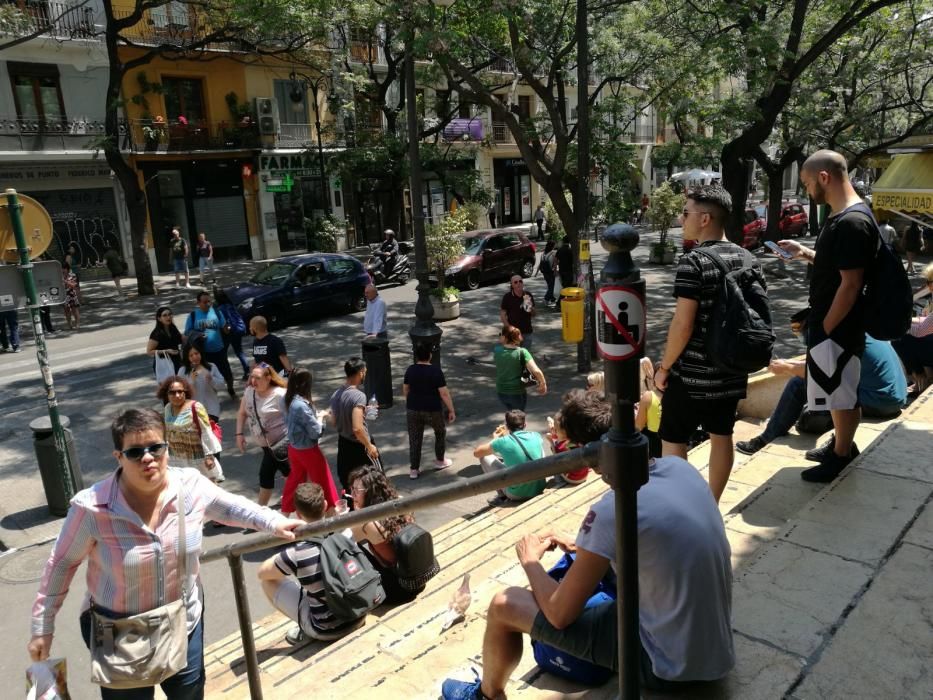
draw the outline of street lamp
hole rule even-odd
[[[292,71],[289,76],[291,82],[289,97],[293,103],[298,104],[303,102],[309,89],[312,94],[319,163],[321,194],[324,201],[325,211],[328,217],[332,212],[330,195],[326,176],[321,133],[320,114],[318,102],[318,94],[325,86],[328,90],[328,100],[332,105],[336,99],[332,78],[329,74],[323,73],[314,78]]]

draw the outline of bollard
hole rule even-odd
[[[604,359],[606,396],[612,407],[612,426],[602,441],[599,463],[603,474],[615,493],[615,513],[617,530],[616,557],[618,590],[619,674],[620,697],[626,700],[638,700],[639,694],[640,643],[638,608],[637,490],[648,481],[648,440],[635,428],[634,409],[639,399],[639,362],[643,354],[646,326],[645,301],[645,283],[630,254],[640,240],[636,232],[630,225],[614,224],[602,233],[602,245],[610,254],[601,274],[596,299],[597,323],[596,334],[598,354]]]
[[[51,421],[47,415],[30,422],[29,427],[33,433],[35,451],[40,474],[49,509],[51,515],[62,517],[66,515],[70,504],[69,489],[75,492],[84,488],[83,478],[80,469],[73,436],[69,428],[70,422],[68,416],[60,415],[60,423],[67,451],[71,482],[67,485],[61,477],[58,454]]]

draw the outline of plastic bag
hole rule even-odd
[[[57,658],[33,663],[26,669],[27,691],[27,700],[70,700],[70,695],[67,688],[67,667],[65,658]]]
[[[172,358],[165,351],[157,351],[155,357],[155,377],[157,382],[161,384],[161,382],[170,377],[175,375],[175,368]]]

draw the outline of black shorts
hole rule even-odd
[[[337,461],[337,470],[339,479],[343,488],[349,492],[351,486],[348,482],[348,478],[351,472],[360,467],[374,464],[365,449],[364,445],[358,441],[350,440],[342,436],[338,436]]]
[[[290,467],[287,460],[283,462],[276,459],[272,450],[267,447],[261,447],[263,455],[260,465],[259,480],[261,489],[273,489],[275,486],[275,477],[276,471],[282,472],[283,476],[288,476],[290,472]]]
[[[680,377],[670,375],[667,387],[663,394],[661,404],[661,421],[658,433],[662,441],[680,444],[687,444],[691,435],[699,425],[705,431],[714,435],[732,435],[735,422],[739,397],[715,399],[701,399],[690,397]]]

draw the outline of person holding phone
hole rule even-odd
[[[861,415],[858,393],[865,340],[864,304],[861,293],[865,280],[865,271],[873,259],[878,246],[878,229],[870,210],[865,206],[849,180],[847,162],[844,156],[831,150],[821,150],[808,157],[801,170],[800,177],[813,203],[829,205],[833,213],[827,220],[812,249],[792,240],[779,240],[778,245],[795,260],[813,263],[809,294],[810,313],[807,340],[807,403],[814,410],[830,410],[834,428],[834,437],[825,450],[808,453],[807,458],[820,464],[804,471],[800,475],[806,481],[824,483],[834,480],[859,453],[853,440]]]

